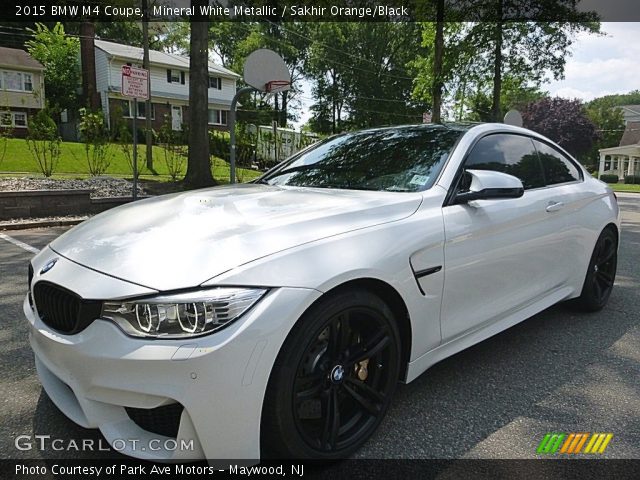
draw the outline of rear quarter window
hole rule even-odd
[[[576,165],[563,154],[554,148],[537,140],[532,140],[535,146],[543,169],[545,180],[547,185],[553,185],[578,181],[582,178]]]

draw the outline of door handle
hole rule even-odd
[[[559,202],[551,201],[546,208],[546,212],[555,212],[560,210],[564,207],[564,203],[563,202]]]

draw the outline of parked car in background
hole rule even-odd
[[[40,252],[31,262],[28,295],[24,303],[38,374],[47,393],[64,414],[84,427],[98,428],[110,443],[120,438],[140,438],[137,448],[128,444],[122,452],[143,459],[177,461],[196,458],[259,459],[261,451],[277,457],[334,459],[349,456],[371,436],[386,413],[398,381],[411,382],[433,364],[524,320],[557,303],[569,300],[582,310],[593,311],[605,307],[615,279],[620,215],[614,194],[553,142],[529,130],[500,124],[389,127],[345,134],[326,139],[281,163],[252,184],[198,190],[138,201],[99,215],[71,229]],[[193,450],[142,448],[153,439],[193,440]]]

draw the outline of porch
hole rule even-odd
[[[617,175],[620,180],[624,179],[624,175],[640,175],[640,144],[608,148],[599,150],[600,155],[599,172],[599,177],[604,174],[609,175]]]

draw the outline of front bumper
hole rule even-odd
[[[260,427],[262,403],[272,366],[283,341],[296,320],[321,293],[311,289],[282,288],[273,290],[239,320],[220,332],[190,340],[145,340],[128,337],[110,321],[97,320],[76,335],[62,335],[52,330],[41,321],[25,298],[23,308],[30,325],[29,337],[39,377],[48,395],[61,411],[73,421],[86,428],[98,428],[113,448],[120,452],[137,458],[159,461],[180,461],[200,459],[258,459],[260,455]],[[168,411],[163,407],[177,403],[184,409],[168,408],[180,417],[175,438],[147,431],[132,419],[131,409],[148,409],[150,413]]]

